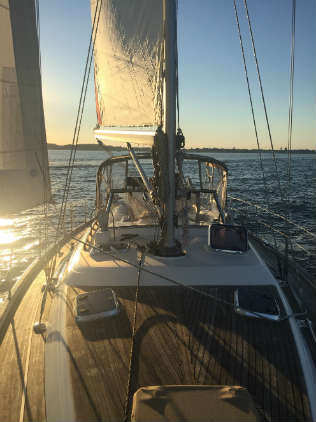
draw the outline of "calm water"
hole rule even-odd
[[[286,215],[291,221],[303,226],[315,235],[315,156],[310,154],[292,156],[292,178],[289,206],[281,199],[272,157],[270,153],[264,154],[264,168],[266,179],[266,194],[257,153],[213,153],[213,157],[225,162],[229,169],[228,190],[229,197],[235,197],[254,202],[265,207],[269,205],[272,211]],[[43,207],[41,206],[15,215],[5,216],[0,216],[0,280],[4,280],[10,267],[12,277],[17,278],[30,262],[42,252],[45,239],[44,228]],[[95,177],[98,166],[103,159],[107,158],[106,153],[101,151],[78,151],[75,166],[73,173],[69,205],[67,215],[67,228],[74,227],[83,221],[85,217],[92,213],[95,205]],[[291,239],[297,242],[294,247],[295,257],[304,262],[309,270],[313,272],[315,263],[315,238],[293,225],[286,224],[278,218],[266,214],[260,219],[261,223],[251,228],[265,236],[271,242],[271,231],[268,226],[272,225],[277,231],[290,233]],[[50,205],[48,210],[49,230],[49,237],[53,236],[63,192],[69,155],[70,151],[62,151],[50,150],[49,155],[51,182],[55,205]],[[287,156],[280,153],[277,157],[278,166],[282,181],[281,186],[284,192],[287,188]],[[235,216],[246,215],[258,218],[251,207],[243,208],[241,203],[229,199],[229,205],[236,209]]]

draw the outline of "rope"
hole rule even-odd
[[[124,418],[125,422],[129,419],[128,418],[130,407],[130,401],[132,393],[131,388],[132,384],[133,368],[134,356],[135,336],[136,330],[137,314],[138,298],[140,282],[141,271],[145,256],[145,252],[146,251],[142,250],[138,265],[138,273],[137,286],[135,296],[134,312],[133,319],[132,335],[131,342],[129,365],[128,379],[126,395],[124,410]]]
[[[273,144],[271,131],[267,111],[265,99],[263,90],[263,86],[259,66],[257,56],[252,28],[250,17],[247,4],[247,0],[244,0],[244,5],[249,29],[254,57],[256,65],[257,75],[260,88],[261,96],[264,108],[265,119],[266,121],[269,137],[273,158],[275,169],[277,179],[280,193],[281,200],[283,196],[282,192],[280,178],[276,158]]]

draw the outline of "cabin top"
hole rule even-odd
[[[145,254],[143,267],[153,273],[142,272],[142,283],[146,285],[173,285],[166,278],[174,279],[184,285],[232,285],[276,285],[277,282],[254,249],[250,246],[246,252],[238,252],[218,250],[208,247],[208,226],[195,226],[183,233],[184,239],[183,244],[185,253],[182,257],[170,258],[162,257],[154,255],[149,252]],[[90,243],[93,247],[83,250],[83,243],[79,246],[70,266],[71,270],[66,279],[67,284],[78,285],[110,286],[117,285],[135,286],[137,282],[137,270],[132,265],[137,266],[140,256],[139,248],[149,243],[155,234],[156,227],[147,227],[128,226],[116,228],[110,228],[105,232],[96,232],[93,236]],[[179,227],[178,232],[183,230]]]

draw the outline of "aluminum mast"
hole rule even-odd
[[[164,247],[172,253],[172,249],[176,249],[174,220],[175,206],[175,147],[176,125],[176,45],[177,41],[176,24],[176,4],[175,0],[163,0],[164,37],[164,57],[165,67],[164,90],[164,125],[163,129],[168,137],[168,164],[169,172],[168,176],[169,188],[169,196],[166,204],[167,226],[166,235],[164,241]]]

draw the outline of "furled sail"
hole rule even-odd
[[[91,7],[92,23],[95,19],[96,39],[94,49],[96,101],[97,114],[99,127],[97,131],[101,139],[105,128],[109,128],[109,141],[131,133],[131,127],[138,127],[136,135],[131,134],[131,138],[138,137],[139,127],[151,127],[161,124],[162,116],[162,70],[163,36],[162,11],[162,0],[91,0]],[[113,127],[121,127],[117,136]],[[125,135],[122,127],[126,129]],[[153,131],[147,133],[154,135]]]
[[[37,31],[35,5],[33,0],[0,0],[0,212],[15,211],[33,207],[50,199],[50,189],[47,148],[41,86],[41,77],[39,59],[39,48]]]

